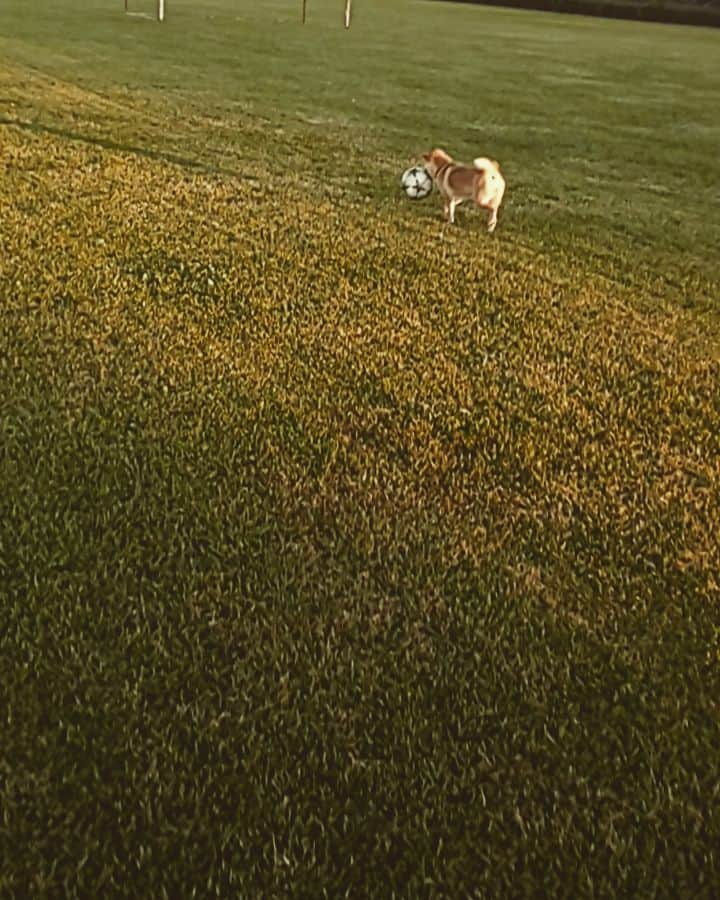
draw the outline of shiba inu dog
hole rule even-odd
[[[425,167],[433,179],[444,200],[444,214],[449,223],[453,224],[456,206],[466,200],[473,200],[477,206],[490,212],[487,227],[488,232],[493,232],[497,224],[497,214],[505,192],[506,184],[497,161],[484,157],[475,158],[471,167],[454,161],[443,149],[435,149],[423,156]]]

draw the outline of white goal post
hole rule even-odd
[[[156,17],[159,22],[163,22],[165,20],[166,8],[166,0],[155,0],[156,13]],[[152,18],[152,16],[146,13],[138,12],[134,12],[129,9],[129,0],[124,0],[124,11],[130,15],[141,16],[145,18]]]
[[[344,23],[346,29],[350,27],[352,7],[352,0],[345,0],[344,7]],[[302,23],[305,24],[307,15],[307,0],[302,0]]]

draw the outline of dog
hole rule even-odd
[[[443,149],[435,149],[422,156],[425,166],[444,199],[444,215],[450,224],[454,224],[455,207],[466,200],[473,200],[477,206],[490,211],[487,227],[488,232],[492,233],[496,228],[498,210],[502,202],[506,187],[506,183],[497,161],[484,157],[475,158],[472,166],[457,163]]]

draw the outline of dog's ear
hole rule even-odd
[[[500,171],[500,165],[498,161],[493,159],[492,162],[498,171]]]

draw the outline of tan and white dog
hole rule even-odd
[[[500,171],[499,162],[483,157],[475,159],[472,166],[457,163],[443,149],[435,149],[423,156],[425,166],[438,188],[444,200],[444,213],[447,220],[453,225],[456,206],[466,200],[473,200],[477,206],[490,211],[487,227],[488,232],[493,232],[497,224],[497,214],[505,193],[506,183]]]

